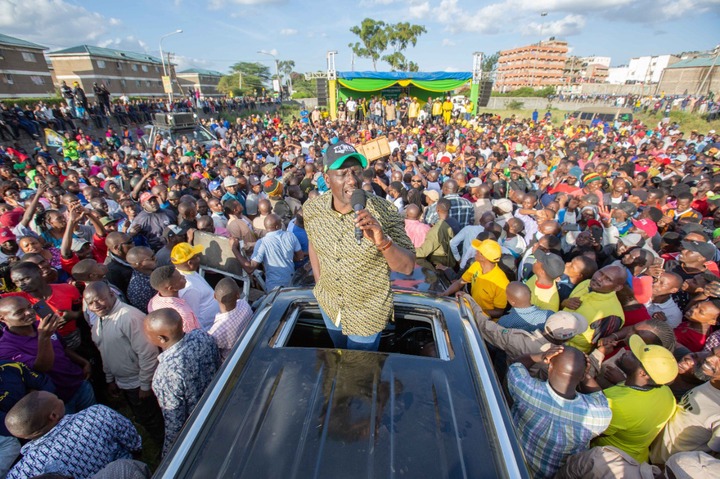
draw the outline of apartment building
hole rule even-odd
[[[47,62],[42,52],[48,48],[17,38],[0,34],[0,98],[29,98],[54,96],[55,90]]]
[[[566,60],[563,74],[564,80],[563,84],[570,85],[581,83],[602,83],[606,81],[608,77],[608,67],[604,61],[601,63],[594,63],[595,57],[581,57],[571,56]],[[606,57],[609,62],[609,58]]]
[[[52,52],[48,54],[53,66],[55,78],[59,82],[65,81],[70,87],[74,81],[79,82],[89,97],[94,97],[93,88],[93,83],[104,83],[114,97],[125,95],[129,97],[156,97],[164,95],[162,80],[163,69],[161,60],[148,54],[131,52],[86,45],[81,45]]]
[[[192,68],[176,73],[177,78],[185,93],[191,88],[195,91],[199,91],[201,97],[218,97],[225,95],[217,90],[217,86],[223,74],[219,72],[205,69],[196,68]]]
[[[557,86],[563,84],[563,74],[568,51],[568,42],[551,39],[509,50],[501,51],[499,56],[494,89],[501,91],[509,91],[524,87],[543,88],[549,86]]]

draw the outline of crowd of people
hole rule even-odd
[[[39,144],[30,152],[15,145],[0,148],[0,324],[0,472],[17,479],[55,472],[73,477],[146,477],[147,467],[133,459],[149,440],[166,454],[209,383],[252,317],[252,308],[233,277],[209,279],[199,273],[203,247],[194,241],[198,231],[228,237],[236,259],[264,292],[290,286],[295,270],[312,268],[326,324],[337,346],[374,350],[391,306],[382,282],[368,276],[351,279],[367,286],[364,303],[337,307],[342,274],[368,260],[368,271],[385,268],[408,273],[414,263],[429,264],[448,280],[445,295],[461,295],[473,309],[478,329],[491,350],[496,371],[505,384],[517,432],[533,477],[660,477],[662,467],[681,477],[717,477],[720,442],[720,251],[720,136],[714,131],[687,131],[666,119],[655,124],[598,121],[586,126],[569,119],[505,117],[466,110],[453,117],[449,97],[424,103],[409,97],[396,102],[376,98],[342,103],[337,121],[306,111],[289,121],[270,115],[206,122],[219,142],[211,148],[185,137],[175,144],[161,137],[145,144],[111,129],[94,137],[73,121],[64,122],[65,142],[60,152]],[[352,237],[352,223],[342,223],[349,240],[323,235],[325,226],[354,211],[351,192],[364,189],[363,210],[354,221],[362,236]],[[386,137],[391,155],[368,162],[353,146]],[[146,431],[142,440],[130,419],[102,404],[125,404],[129,416]],[[369,240],[376,250],[358,246]]]

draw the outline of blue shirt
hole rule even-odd
[[[24,364],[20,362],[6,361],[0,361],[0,436],[11,436],[5,425],[5,417],[11,408],[31,390],[42,390],[54,393],[55,387],[51,380],[44,374],[33,371]]]
[[[512,308],[509,313],[501,317],[497,323],[501,326],[510,329],[521,329],[530,332],[543,328],[547,318],[554,312],[547,310],[541,309],[534,305],[527,308]]]
[[[251,260],[264,265],[265,273],[265,290],[269,292],[277,286],[284,287],[290,285],[294,271],[294,253],[302,250],[299,240],[294,234],[281,230],[269,232],[262,238],[258,240],[255,246]]]
[[[511,410],[514,423],[533,478],[552,478],[569,456],[587,449],[591,439],[605,431],[609,425],[613,415],[602,391],[590,394],[577,393],[574,399],[566,399],[558,395],[548,383],[531,377],[525,367],[519,363],[514,363],[508,369],[507,382],[510,395],[514,402]]]
[[[64,416],[56,426],[43,436],[28,443],[21,449],[22,459],[8,472],[7,479],[23,479],[47,473],[58,473],[81,479],[89,478],[108,464],[118,459],[132,459],[131,452],[141,450],[141,438],[131,421],[108,407],[101,405],[94,405],[76,414]]]
[[[188,333],[178,342],[158,355],[158,365],[153,378],[152,389],[158,400],[165,421],[165,438],[163,448],[163,456],[167,453],[207,387],[212,380],[220,364],[219,352],[214,339],[204,331],[197,329]]]

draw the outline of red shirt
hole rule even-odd
[[[68,284],[49,284],[52,290],[52,294],[46,301],[49,307],[58,315],[63,311],[80,310],[82,303],[82,298],[79,291],[75,287]],[[77,330],[77,325],[75,321],[69,321],[58,329],[59,336],[65,336]],[[25,298],[32,305],[37,304],[40,300],[24,292],[15,292],[2,295],[4,297],[16,296]]]
[[[94,259],[99,263],[104,263],[107,256],[107,247],[105,243],[105,237],[101,237],[96,234],[93,237],[92,251]],[[79,258],[74,252],[73,255],[69,258],[60,257],[61,268],[70,275],[72,275],[72,268],[79,262]]]
[[[708,336],[691,328],[689,322],[684,321],[674,330],[675,336],[678,343],[688,348],[692,352],[698,352],[703,349]]]

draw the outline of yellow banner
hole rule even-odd
[[[46,140],[46,145],[50,147],[61,148],[64,140],[64,137],[52,129],[46,128],[44,132]]]

